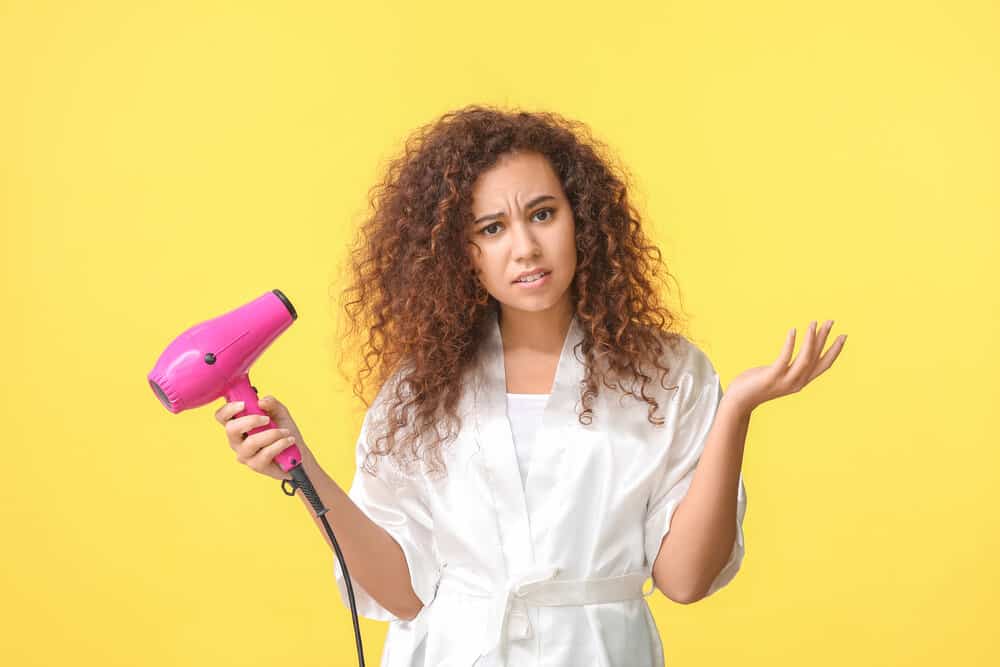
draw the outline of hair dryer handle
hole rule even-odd
[[[235,418],[253,414],[266,416],[265,412],[259,407],[257,389],[250,384],[248,374],[243,374],[223,391],[227,403],[243,401],[245,409],[233,417]],[[287,472],[301,463],[302,459],[298,446],[293,444],[280,452],[273,460],[283,471]],[[248,432],[248,436],[277,427],[269,420],[268,424],[255,428]]]

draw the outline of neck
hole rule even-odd
[[[568,298],[562,300],[551,308],[541,311],[523,311],[500,305],[499,324],[504,351],[533,351],[557,356],[561,352],[574,312],[572,302]]]

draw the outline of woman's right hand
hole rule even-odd
[[[272,459],[292,444],[296,444],[304,461],[312,457],[287,409],[273,397],[268,396],[259,401],[258,405],[267,414],[261,415],[252,414],[233,418],[245,409],[241,402],[226,403],[216,411],[214,418],[224,426],[228,443],[237,456],[237,461],[248,466],[252,470],[277,480],[290,479],[290,474],[282,470]],[[248,436],[249,431],[260,427],[272,422],[276,426]]]

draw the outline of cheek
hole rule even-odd
[[[472,249],[468,254],[473,275],[480,281],[485,283],[489,281],[491,272],[489,252],[482,252],[476,249]]]
[[[503,273],[502,269],[495,263],[491,263],[488,256],[483,258],[479,265],[479,278],[484,282],[491,285],[497,285]]]

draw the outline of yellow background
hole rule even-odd
[[[714,361],[724,380],[776,358],[788,329],[832,317],[848,342],[835,367],[800,393],[766,404],[754,412],[744,463],[749,502],[746,560],[733,584],[693,606],[650,597],[670,665],[979,665],[997,661],[997,396],[1000,61],[1000,11],[994,2],[752,2],[478,3],[20,2],[0,3],[0,220],[2,224],[2,410],[7,476],[1,487],[0,662],[7,665],[355,665],[351,615],[335,593],[331,553],[299,501],[235,461],[211,407],[172,416],[157,402],[145,379],[164,346],[183,330],[278,287],[287,293],[301,316],[252,369],[256,386],[286,402],[323,465],[348,487],[362,408],[334,371],[337,266],[366,207],[366,192],[409,132],[450,109],[476,102],[554,110],[585,122],[615,149],[635,177],[634,197],[679,284],[692,335]],[[387,625],[362,620],[368,663],[377,666]]]

